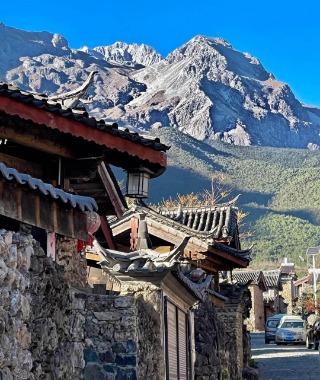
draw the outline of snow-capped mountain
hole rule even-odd
[[[234,50],[228,42],[220,38],[196,37],[164,58],[151,47],[146,45],[129,44],[118,42],[110,46],[102,46],[91,49],[86,47],[76,50],[69,47],[66,39],[59,35],[46,32],[26,32],[0,24],[0,80],[14,84],[23,89],[52,95],[72,90],[81,85],[91,71],[96,70],[98,74],[90,91],[93,101],[89,108],[90,115],[143,130],[148,130],[152,128],[171,127],[176,128],[200,140],[212,139],[220,140],[238,145],[260,145],[317,149],[320,145],[320,109],[302,104],[296,99],[289,86],[276,80],[272,74],[266,71],[258,59],[249,54]]]

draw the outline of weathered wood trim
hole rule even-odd
[[[62,145],[53,139],[46,137],[41,136],[38,131],[33,128],[28,129],[23,127],[23,133],[21,133],[21,127],[18,128],[14,126],[0,125],[0,138],[11,140],[24,146],[30,147],[46,153],[55,154],[65,158],[74,159],[78,157],[66,146]]]
[[[108,245],[109,248],[115,250],[116,248],[112,234],[111,228],[109,226],[104,216],[100,216],[101,225],[100,228],[101,228]]]
[[[219,270],[231,270],[235,268],[245,268],[248,264],[247,262],[214,248],[206,243],[195,237],[192,237],[185,248],[185,256],[193,261],[198,263],[204,269],[210,270],[212,272]],[[166,226],[146,217],[149,234],[160,238],[176,246],[180,244],[185,235],[186,234],[172,227]],[[115,239],[124,233],[130,234],[131,228],[129,220],[112,229]]]
[[[215,247],[210,246],[208,250],[208,251],[212,253],[220,256],[228,260],[240,265],[242,267],[247,267],[248,264],[247,261],[241,259],[228,254],[219,250],[214,248]]]
[[[0,153],[0,161],[4,164],[9,168],[15,168],[19,172],[28,174],[35,178],[43,178],[43,171],[40,164],[32,163],[28,161],[2,153]]]
[[[87,140],[106,147],[110,149],[114,149],[120,152],[128,154],[132,156],[138,157],[142,160],[146,160],[154,164],[158,164],[165,168],[167,164],[166,157],[166,153],[162,151],[158,151],[150,147],[138,144],[122,137],[103,132],[94,127],[95,125],[95,121],[89,118],[87,119],[88,123],[93,123],[91,127],[73,120],[52,113],[20,102],[10,98],[1,97],[0,110],[13,116],[17,115],[18,116],[25,120],[29,120],[40,125],[42,124],[49,128],[58,130],[64,133],[69,133],[77,137],[81,137]]]
[[[66,207],[68,206],[51,198],[38,194],[30,189],[26,189],[14,183],[9,183],[5,180],[0,180],[0,215],[1,215],[59,234],[69,237],[85,241],[89,241],[87,226],[87,217],[86,213],[74,208]]]
[[[101,162],[99,166],[98,167],[98,172],[99,174],[105,189],[110,199],[115,211],[118,218],[120,218],[126,210],[119,196],[111,178],[106,167],[104,162]]]

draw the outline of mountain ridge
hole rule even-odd
[[[320,108],[303,105],[296,98],[288,85],[276,80],[273,74],[266,71],[261,62],[250,54],[234,50],[229,42],[221,38],[212,38],[198,35],[163,58],[155,49],[147,45],[120,43],[92,48],[71,49],[66,38],[57,34],[46,32],[26,32],[0,24],[0,80],[11,83],[23,89],[53,95],[72,90],[85,80],[91,70],[98,70],[98,76],[89,93],[93,100],[87,111],[93,116],[144,132],[165,127],[175,128],[200,140],[218,140],[237,145],[251,145],[319,149],[320,145]]]
[[[287,84],[277,81],[272,73],[267,72],[259,60],[249,54],[235,51],[230,43],[221,38],[196,37],[163,58],[152,48],[118,42],[108,47],[71,49],[64,37],[49,32],[25,32],[0,24],[0,80],[11,83],[24,90],[54,95],[76,89],[84,82],[92,71],[98,71],[93,85],[88,92],[93,101],[88,107],[89,115],[118,123],[141,133],[160,137],[162,142],[172,146],[168,153],[168,169],[163,175],[151,182],[150,201],[154,203],[179,194],[197,193],[211,188],[213,179],[219,184],[219,175],[223,173],[226,186],[232,186],[232,197],[240,194],[239,207],[249,214],[242,231],[253,231],[253,237],[243,240],[244,246],[256,243],[253,253],[255,260],[277,261],[279,256],[297,259],[307,249],[306,245],[320,245],[320,174],[319,128],[320,108],[302,105],[296,98]],[[152,58],[147,56],[151,50]]]

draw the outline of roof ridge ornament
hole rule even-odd
[[[76,89],[68,92],[48,97],[48,100],[55,101],[58,103],[60,103],[67,108],[76,109],[80,106],[91,102],[91,100],[85,99],[88,93],[90,87],[93,82],[94,77],[99,71],[92,71],[82,85]]]

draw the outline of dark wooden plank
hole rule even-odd
[[[37,178],[43,178],[43,172],[41,166],[41,165],[29,162],[29,161],[12,156],[2,153],[0,153],[0,161],[8,167],[17,169],[20,173],[25,173]]]
[[[49,196],[47,197],[30,189],[26,189],[14,183],[9,183],[4,180],[0,181],[0,214],[13,219],[69,237],[79,239],[85,241],[89,240],[87,228],[87,214],[76,208],[72,208],[71,206],[55,200]]]

